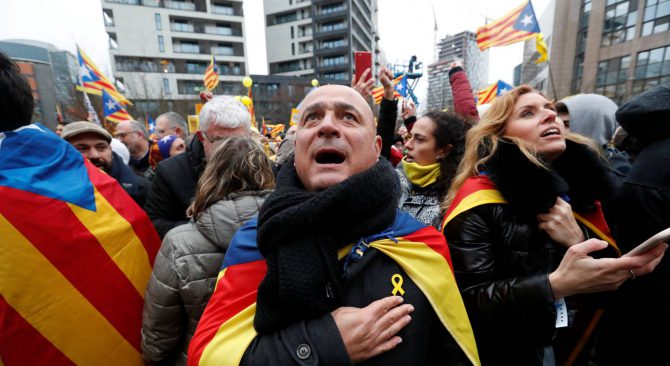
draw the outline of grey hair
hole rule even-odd
[[[156,120],[163,117],[167,119],[170,128],[180,127],[185,134],[188,135],[188,126],[186,121],[183,116],[175,112],[167,112],[157,116]]]
[[[133,131],[137,131],[142,132],[142,133],[144,137],[148,137],[148,133],[146,128],[145,125],[135,120],[129,120],[130,127]]]
[[[232,128],[245,127],[249,133],[251,130],[251,116],[247,108],[240,102],[229,96],[216,96],[206,103],[202,108],[199,115],[199,131],[206,131],[211,123],[224,128]]]

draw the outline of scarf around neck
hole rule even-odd
[[[403,157],[402,164],[406,176],[413,185],[423,188],[435,182],[440,174],[440,162],[428,165],[422,165],[412,162],[407,162]]]
[[[338,266],[337,249],[363,238],[382,231],[394,223],[400,188],[396,173],[386,159],[380,159],[374,166],[322,191],[310,192],[305,190],[298,176],[292,160],[287,162],[278,175],[276,189],[266,200],[259,212],[257,241],[260,252],[266,258],[267,272],[258,289],[256,314],[253,325],[260,334],[279,330],[295,322],[320,316],[340,306],[342,298],[340,284],[343,270]]]

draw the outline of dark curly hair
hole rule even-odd
[[[453,179],[456,174],[459,164],[463,157],[465,149],[465,137],[469,126],[463,118],[451,112],[435,111],[431,111],[422,116],[431,120],[434,124],[434,130],[433,134],[435,138],[436,148],[446,148],[449,144],[453,148],[444,158],[440,160],[440,174],[435,184],[439,199],[442,200],[445,196]]]
[[[9,131],[30,124],[33,115],[34,101],[30,85],[27,81],[20,73],[18,65],[11,60],[4,53],[0,52],[0,115],[3,121],[0,125],[0,132]]]

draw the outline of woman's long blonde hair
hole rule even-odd
[[[187,216],[197,220],[204,210],[230,193],[244,191],[256,191],[275,188],[275,181],[270,161],[259,143],[248,137],[232,137],[219,142],[208,161],[205,169],[199,180],[194,200],[187,210]]]
[[[532,145],[519,138],[504,136],[507,122],[513,111],[514,106],[522,95],[530,93],[537,93],[549,100],[546,96],[528,85],[521,85],[496,98],[481,120],[469,130],[466,136],[466,144],[464,156],[459,165],[458,171],[442,204],[442,210],[446,211],[460,188],[468,178],[480,174],[480,169],[495,153],[502,138],[516,144],[529,161],[545,169],[550,169],[547,165],[537,154]],[[567,140],[586,145],[600,154],[600,150],[593,140],[573,133],[567,132],[565,136]]]

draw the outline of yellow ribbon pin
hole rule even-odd
[[[394,274],[391,279],[391,281],[394,287],[391,294],[396,295],[399,291],[401,296],[406,292],[402,289],[403,279],[401,275],[399,274]]]

